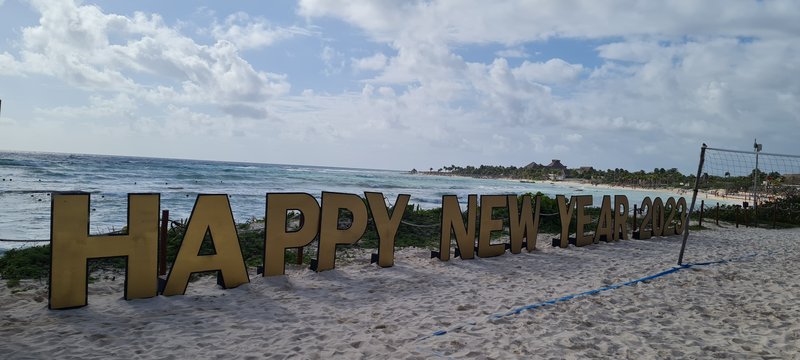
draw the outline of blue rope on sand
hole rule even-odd
[[[606,291],[617,289],[625,286],[629,286],[652,280],[686,269],[699,266],[705,266],[728,263],[738,261],[757,256],[755,253],[735,258],[704,262],[683,264],[655,274],[637,279],[575,294],[571,294],[554,299],[538,303],[528,305],[516,308],[504,313],[491,315],[489,319],[494,320],[509,316],[518,315],[524,311],[535,310],[547,306],[549,306],[579,298],[597,294]],[[449,330],[438,330],[420,340],[435,336],[441,336],[447,334]]]

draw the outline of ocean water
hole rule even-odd
[[[161,209],[168,209],[172,220],[188,218],[198,194],[228,194],[236,222],[264,217],[266,192],[306,192],[319,199],[323,191],[362,194],[366,191],[382,192],[391,204],[398,194],[411,194],[411,203],[424,208],[440,207],[442,195],[456,195],[465,203],[468,194],[520,194],[539,191],[547,195],[592,195],[596,206],[600,205],[603,195],[627,195],[631,205],[640,203],[645,196],[665,198],[678,195],[668,192],[633,190],[609,190],[588,185],[576,187],[556,182],[523,183],[518,181],[409,174],[405,171],[397,171],[288,165],[205,161],[114,156],[20,152],[0,152],[0,239],[28,240],[50,238],[50,193],[66,191],[82,191],[91,193],[90,233],[95,234],[118,230],[126,225],[128,193],[161,193]],[[0,251],[28,244],[0,241]]]

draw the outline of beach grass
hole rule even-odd
[[[50,264],[50,245],[45,245],[16,249],[11,249],[5,252],[0,259],[0,276],[5,280],[8,287],[13,287],[19,284],[19,280],[24,279],[42,279],[48,277]]]

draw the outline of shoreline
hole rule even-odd
[[[594,184],[587,180],[569,178],[562,180],[531,180],[503,177],[482,177],[444,173],[430,172],[425,172],[419,171],[417,174],[428,176],[440,176],[477,179],[497,180],[524,183],[538,184],[543,183],[563,185],[567,187],[588,187],[599,188],[609,190],[615,190],[649,192],[660,192],[671,193],[687,198],[687,201],[691,201],[693,189],[689,188],[663,187],[650,187],[630,186],[601,183]],[[720,205],[741,205],[743,201],[749,201],[752,205],[752,197],[731,195],[730,196],[715,194],[710,191],[704,191],[702,190],[698,192],[698,202],[697,206],[699,206],[699,200],[711,200],[720,202]]]

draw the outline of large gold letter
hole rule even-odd
[[[627,221],[628,217],[628,211],[629,205],[627,197],[624,195],[615,195],[615,199],[614,226],[612,232],[612,238],[615,240],[619,239],[628,240],[629,238],[627,233],[628,229]]]
[[[642,200],[642,204],[639,211],[646,211],[641,222],[639,226],[639,231],[632,234],[634,239],[643,240],[651,238],[652,232],[652,228],[647,228],[650,226],[649,223],[652,222],[653,211],[652,213],[653,203],[650,197],[646,197]]]
[[[559,213],[561,228],[560,247],[564,248],[568,247],[569,241],[569,225],[570,225],[576,201],[575,200],[575,196],[571,197],[570,201],[568,204],[564,195],[556,195],[557,204],[559,209]]]
[[[593,237],[585,235],[585,226],[591,222],[591,216],[584,213],[585,207],[592,205],[592,196],[590,195],[575,196],[576,218],[576,246],[585,246],[593,243]]]
[[[677,201],[676,207],[680,209],[679,213],[679,217],[678,221],[675,226],[675,230],[674,230],[676,234],[683,234],[684,228],[688,222],[687,213],[688,211],[686,199],[681,196]]]
[[[321,221],[316,266],[312,263],[312,268],[318,272],[333,269],[335,265],[336,246],[340,244],[352,244],[359,240],[366,230],[368,219],[366,206],[362,198],[354,194],[323,192],[321,204]],[[340,210],[349,210],[352,214],[352,221],[349,227],[345,229],[339,229],[339,216]]]
[[[523,241],[523,237],[526,241],[526,247],[529,252],[535,249],[539,227],[539,223],[541,203],[541,195],[536,195],[536,209],[532,210],[531,198],[529,194],[522,197],[522,205],[521,214],[517,209],[517,197],[514,195],[508,195],[509,215],[509,228],[511,248],[511,252],[515,254],[520,253]]]
[[[503,219],[492,219],[493,208],[498,208],[507,207],[507,195],[482,195],[480,199],[480,227],[477,250],[479,257],[492,257],[501,255],[505,253],[505,244],[492,244],[490,243],[492,231],[503,231]]]
[[[391,216],[390,216],[382,193],[365,192],[379,238],[378,257],[378,265],[382,267],[389,267],[393,266],[394,254],[394,245],[397,232],[405,210],[411,195],[399,194],[395,202]]]
[[[283,275],[285,271],[285,249],[306,246],[316,238],[319,228],[320,209],[319,205],[314,197],[305,193],[267,193],[266,200],[265,240],[264,251],[264,277],[268,276]],[[300,210],[301,218],[305,220],[296,231],[287,229],[287,214],[288,210]]]
[[[653,215],[652,230],[652,236],[662,236],[663,234],[665,218],[664,207],[663,201],[660,197],[656,197],[653,201],[652,210]]]
[[[184,294],[191,274],[197,272],[218,271],[224,288],[232,288],[249,282],[246,267],[242,256],[235,225],[227,194],[215,195],[201,194],[198,195],[174,263],[169,273],[163,293],[167,296]],[[210,234],[214,246],[215,254],[211,255],[199,255],[202,243],[206,234]]]
[[[456,242],[460,255],[461,259],[470,259],[474,258],[474,253],[476,229],[476,219],[477,195],[472,194],[468,195],[467,218],[467,223],[464,224],[460,207],[456,195],[446,195],[442,196],[441,235],[440,240],[439,259],[443,261],[448,261],[450,257],[451,234],[455,234]]]
[[[615,240],[615,238],[612,234],[613,228],[613,222],[611,210],[610,195],[604,195],[603,198],[599,217],[595,232],[594,240],[595,244],[601,240],[609,242]]]
[[[127,257],[125,299],[131,299],[152,297],[157,295],[158,216],[159,217],[160,198],[158,194],[128,194],[128,235],[92,236],[88,235],[89,223],[90,195],[86,193],[54,193],[52,197],[51,236],[51,257],[49,303],[49,309],[63,309],[83,306],[87,305],[87,263],[89,259],[111,257]]]

